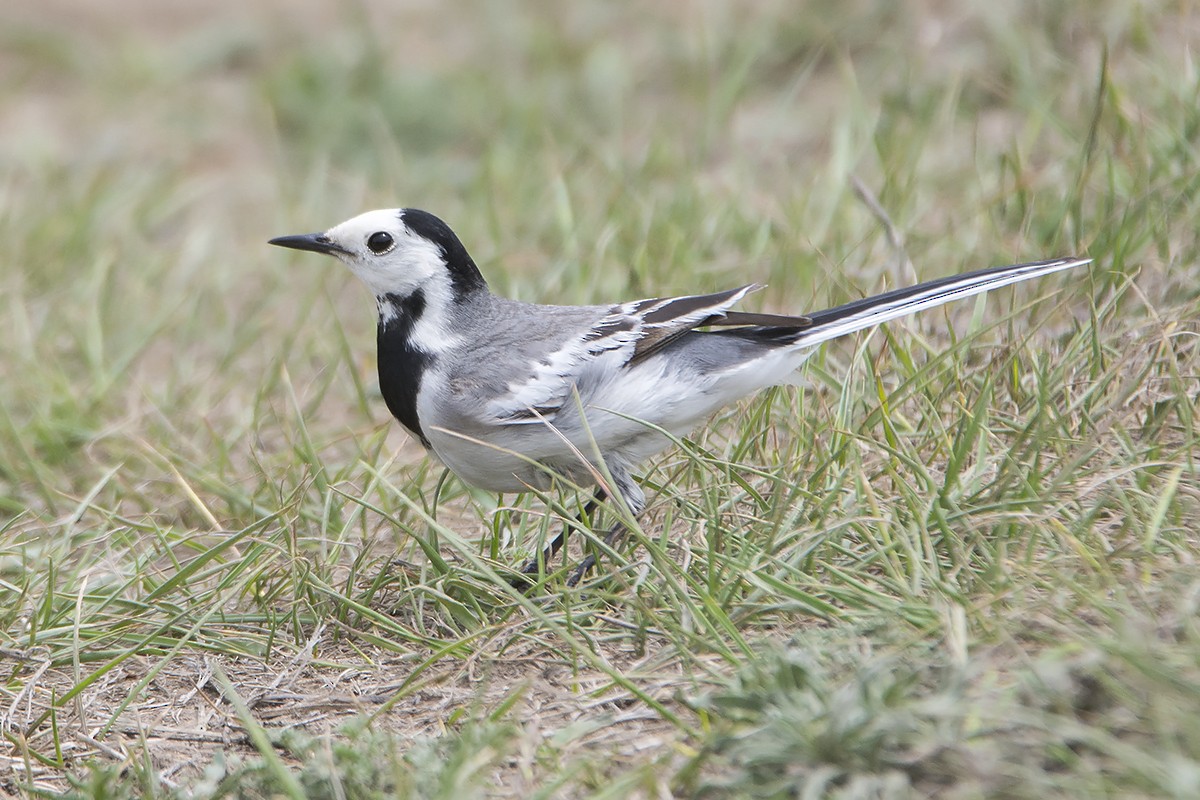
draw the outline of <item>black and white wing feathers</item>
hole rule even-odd
[[[715,294],[646,299],[613,305],[589,328],[570,338],[557,350],[536,364],[529,378],[509,384],[507,394],[489,403],[489,415],[500,424],[535,422],[552,417],[570,398],[572,389],[594,369],[618,370],[631,366],[661,350],[681,336],[700,327],[764,325],[784,326],[798,330],[810,324],[807,318],[730,311],[749,293],[763,287],[759,284],[751,284]]]

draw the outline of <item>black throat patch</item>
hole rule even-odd
[[[421,426],[417,410],[417,397],[423,374],[434,360],[433,355],[417,347],[412,340],[414,326],[424,312],[426,305],[424,292],[419,290],[404,298],[390,294],[377,299],[380,307],[380,318],[377,335],[377,356],[380,391],[392,415],[429,450],[432,446]]]

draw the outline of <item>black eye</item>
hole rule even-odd
[[[394,241],[392,236],[388,232],[380,231],[370,235],[367,240],[367,245],[370,250],[377,255],[381,255],[391,250],[394,246]]]

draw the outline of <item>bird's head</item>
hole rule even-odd
[[[271,239],[269,244],[332,255],[344,262],[378,297],[409,297],[418,291],[439,293],[452,300],[461,300],[473,293],[486,290],[486,282],[457,236],[442,220],[427,212],[416,209],[386,209],[365,212],[321,233],[285,236]]]

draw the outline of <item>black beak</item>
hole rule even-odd
[[[294,249],[315,252],[330,255],[335,255],[339,253],[349,255],[348,251],[333,242],[323,233],[313,233],[315,234],[294,235],[278,237],[269,240],[268,244]]]

